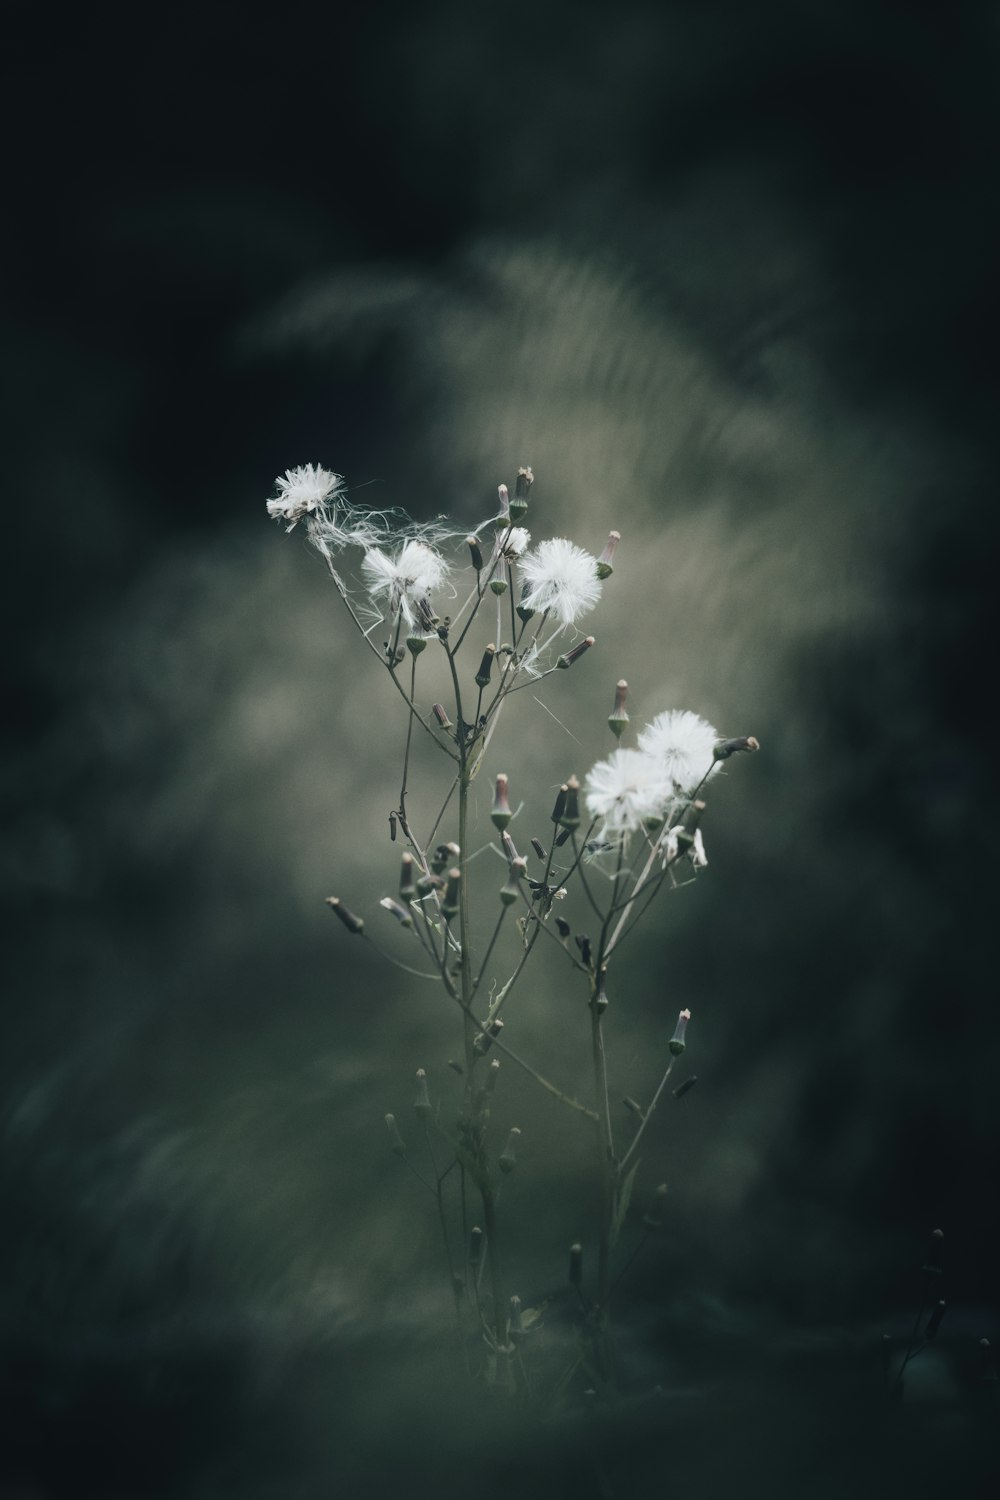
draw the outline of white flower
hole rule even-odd
[[[593,608],[600,597],[602,586],[597,576],[596,558],[566,539],[555,538],[541,542],[533,553],[526,554],[520,561],[521,575],[528,587],[522,603],[531,610],[551,612],[563,625],[572,625],[578,617]]]
[[[267,500],[267,512],[274,518],[280,518],[290,523],[287,529],[291,531],[301,518],[322,508],[331,497],[335,498],[342,491],[343,483],[342,477],[312,463],[287,470],[284,477],[278,477],[275,482],[280,493],[277,498]]]
[[[498,532],[497,537],[497,548],[508,559],[521,558],[531,544],[531,534],[526,528],[514,526],[507,532]]]
[[[674,795],[673,782],[653,758],[633,749],[618,749],[607,759],[592,768],[585,781],[585,803],[592,817],[603,819],[601,835],[615,841],[640,829],[647,818],[657,818],[663,815]]]
[[[706,867],[708,863],[707,856],[705,852],[702,833],[700,829],[696,829],[693,839],[690,855],[693,867],[700,868]]]
[[[372,600],[386,599],[390,616],[400,609],[407,623],[412,625],[415,619],[414,606],[419,600],[434,593],[448,577],[449,564],[425,542],[410,540],[405,542],[395,558],[391,558],[379,548],[372,546],[363,559],[362,568]]]
[[[712,726],[693,712],[668,710],[655,718],[640,734],[638,742],[640,750],[654,759],[663,772],[669,777],[675,792],[690,795],[707,775],[714,770],[713,751],[719,736]]]

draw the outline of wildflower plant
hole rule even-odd
[[[568,1281],[581,1310],[578,1352],[568,1374],[581,1370],[594,1388],[612,1389],[614,1377],[610,1308],[616,1278],[615,1253],[636,1184],[639,1145],[686,1047],[691,1011],[682,1008],[664,1054],[661,1080],[645,1106],[626,1096],[627,1134],[613,1120],[608,1071],[609,980],[623,946],[657,897],[708,864],[702,832],[706,787],[723,762],[759,747],[752,735],[727,739],[691,710],[667,709],[640,730],[636,749],[620,743],[630,728],[625,680],[618,680],[608,726],[618,746],[580,781],[567,766],[548,766],[544,775],[558,786],[547,827],[532,828],[520,851],[512,831],[518,809],[509,772],[499,769],[494,741],[510,697],[578,664],[596,643],[579,625],[598,609],[621,536],[614,530],[597,557],[565,537],[534,540],[526,524],[534,477],[529,467],[518,470],[513,495],[500,484],[496,511],[470,532],[442,521],[419,527],[398,513],[365,511],[349,502],[341,477],[316,465],[286,471],[266,509],[290,531],[300,524],[324,559],[354,629],[395,686],[405,718],[402,773],[388,828],[399,852],[393,893],[377,903],[419,953],[419,968],[385,949],[340,896],[326,899],[348,935],[373,944],[405,972],[434,980],[455,1012],[462,1046],[451,1062],[454,1097],[434,1099],[425,1069],[416,1070],[413,1109],[430,1166],[419,1165],[394,1114],[385,1115],[388,1147],[419,1177],[435,1200],[459,1321],[485,1381],[512,1392],[531,1390],[527,1334],[539,1317],[505,1280],[499,1188],[517,1165],[521,1128],[491,1126],[504,1066],[519,1068],[552,1100],[578,1117],[591,1137],[599,1206],[595,1272],[586,1278],[584,1244],[569,1246]],[[539,941],[554,946],[585,999],[593,1082],[589,1099],[578,1100],[514,1046],[525,972]],[[414,734],[426,737],[450,764],[448,787],[427,832],[411,816],[409,782]],[[486,767],[493,786],[490,816],[504,873],[472,858],[469,803],[475,781]],[[657,1228],[666,1189],[660,1185],[643,1220],[646,1234]],[[472,920],[485,898],[493,913],[480,931]],[[695,1081],[689,1076],[672,1093],[681,1098]]]

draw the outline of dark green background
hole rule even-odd
[[[661,589],[693,601],[680,634],[643,605],[640,644],[587,680],[659,684],[683,684],[686,705],[765,743],[725,784],[707,877],[647,933],[634,970],[630,1037],[648,1037],[679,997],[701,1005],[700,1086],[656,1139],[645,1190],[669,1175],[674,1216],[635,1270],[621,1318],[632,1393],[666,1390],[596,1441],[621,1495],[682,1483],[691,1495],[911,1493],[990,1470],[975,1343],[997,1333],[993,675],[997,18],[990,7],[844,4],[376,5],[351,15],[292,4],[257,12],[215,1],[151,14],[110,6],[71,14],[11,6],[5,48],[8,159],[4,360],[7,379],[7,960],[3,1062],[3,1481],[10,1497],[552,1493],[596,1494],[600,1467],[578,1428],[524,1430],[493,1399],[452,1391],[430,1217],[383,1149],[382,1111],[408,1112],[410,1070],[423,1061],[443,1090],[449,1029],[353,952],[320,903],[346,869],[374,908],[392,857],[342,806],[340,714],[368,692],[332,592],[298,542],[267,535],[262,503],[276,472],[318,459],[415,515],[485,513],[493,485],[526,458],[554,515],[673,528]],[[588,1227],[580,1143],[513,1085],[526,1142],[512,1217],[526,1299],[562,1286],[564,1244]],[[902,1409],[886,1411],[872,1349],[908,1326],[927,1232],[946,1230],[948,1314],[938,1350],[915,1367]],[[599,419],[608,465],[578,458]]]

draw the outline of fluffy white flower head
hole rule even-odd
[[[425,542],[412,539],[405,542],[394,558],[377,547],[372,547],[363,558],[362,569],[373,602],[385,600],[390,615],[401,609],[407,624],[414,624],[414,606],[422,598],[430,596],[439,589],[449,574],[449,564]]]
[[[640,734],[638,742],[640,751],[651,757],[669,779],[675,793],[690,795],[706,775],[715,769],[712,753],[720,735],[709,723],[691,711],[668,710],[655,718]]]
[[[287,470],[284,477],[278,477],[275,482],[279,493],[278,497],[267,501],[267,509],[270,516],[287,521],[289,532],[303,516],[317,511],[342,492],[343,482],[342,477],[317,465],[308,464]]]
[[[524,527],[512,526],[508,532],[502,531],[497,533],[497,546],[508,559],[521,558],[531,544],[531,533]]]
[[[534,552],[527,553],[520,561],[521,575],[528,587],[523,603],[537,612],[548,611],[564,625],[572,625],[580,616],[593,608],[601,597],[602,585],[597,575],[596,559],[580,547],[563,538],[553,538],[540,543]]]
[[[647,818],[657,818],[663,816],[674,795],[673,781],[653,758],[633,749],[623,747],[592,768],[585,781],[585,802],[591,816],[602,819],[602,836],[615,842],[640,829]]]

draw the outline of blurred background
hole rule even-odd
[[[868,3],[373,4],[352,13],[181,2],[159,13],[10,6],[4,83],[10,212],[4,297],[9,486],[4,884],[7,923],[2,1115],[4,1497],[303,1496],[350,1493],[631,1495],[677,1481],[697,1496],[925,1492],[960,1472],[985,1485],[992,1461],[978,1342],[997,1328],[995,831],[991,666],[997,521],[989,470],[996,420],[996,7]],[[636,1261],[619,1308],[628,1411],[611,1426],[532,1426],[466,1390],[455,1368],[432,1206],[384,1147],[385,1110],[410,1129],[413,1069],[426,1066],[436,1100],[452,1098],[453,1014],[351,943],[322,903],[337,892],[376,926],[397,871],[387,827],[405,732],[390,685],[361,651],[320,560],[265,517],[275,474],[309,461],[343,472],[357,501],[476,524],[522,462],[535,468],[530,527],[599,550],[611,525],[625,538],[593,628],[598,647],[545,693],[512,699],[489,770],[511,774],[520,845],[544,829],[553,786],[606,753],[614,681],[628,678],[634,719],[682,706],[763,744],[712,789],[704,876],[663,902],[623,959],[612,998],[613,1090],[648,1099],[678,1008],[693,1009],[688,1056],[700,1086],[649,1128],[636,1205],[668,1181],[665,1227]],[[512,1275],[526,1303],[548,1295],[558,1322],[568,1244],[593,1228],[585,1133],[509,1069],[495,1119],[523,1128],[520,1167],[505,1191]],[[543,961],[507,1032],[575,1092],[588,1087],[581,998]],[[945,1230],[946,1322],[890,1410],[876,1360],[883,1332],[906,1344],[929,1231]],[[443,771],[421,755],[413,804],[430,823]]]

